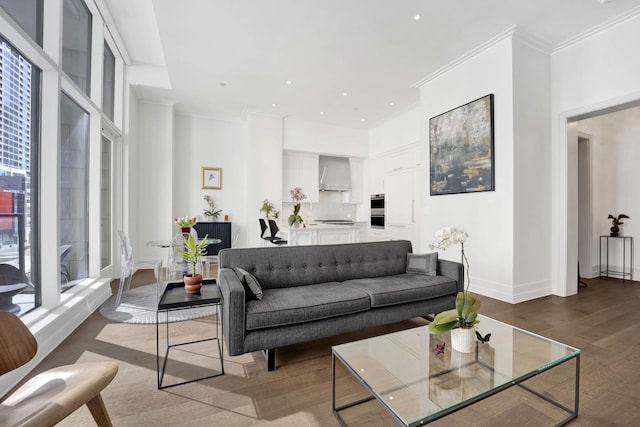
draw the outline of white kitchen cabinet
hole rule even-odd
[[[389,172],[384,176],[385,196],[385,226],[403,226],[415,223],[415,203],[414,178],[414,168],[409,169],[402,169]]]
[[[364,171],[363,160],[355,158],[349,158],[350,164],[351,191],[345,192],[343,194],[343,203],[363,203],[363,177]]]
[[[282,234],[288,242],[288,246],[307,245],[321,245],[332,244],[353,243],[357,242],[358,227],[354,226],[332,225],[320,225],[316,226],[312,226],[296,228],[284,228],[280,230]]]
[[[421,143],[419,141],[412,144],[387,152],[375,156],[370,158],[370,168],[369,172],[370,180],[370,190],[371,194],[387,194],[387,183],[384,177],[390,172],[403,169],[412,169],[420,166],[422,162],[421,157]]]
[[[290,190],[296,187],[301,187],[303,191],[307,196],[307,201],[315,202],[319,202],[319,175],[318,171],[319,163],[319,155],[316,153],[309,153],[289,151],[284,151],[283,156],[283,201],[287,202],[291,201]]]
[[[384,194],[384,175],[386,171],[385,164],[385,157],[375,157],[370,159],[370,194]]]
[[[390,240],[390,239],[387,234],[386,229],[369,229],[367,232],[367,238],[366,240],[371,242],[376,241],[386,241]]]

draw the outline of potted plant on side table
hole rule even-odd
[[[451,331],[451,344],[453,349],[465,353],[473,352],[475,340],[475,326],[479,321],[477,317],[481,303],[479,299],[469,294],[468,290],[470,285],[469,272],[469,266],[464,249],[464,243],[469,236],[462,228],[446,227],[436,232],[436,236],[437,242],[429,245],[433,249],[440,249],[445,250],[453,244],[460,243],[462,259],[467,283],[463,292],[458,292],[455,303],[456,308],[454,309],[437,314],[429,325],[429,331],[433,334],[438,334]]]
[[[190,234],[184,238],[184,243],[180,252],[184,260],[191,265],[191,269],[192,273],[184,275],[183,279],[185,286],[185,293],[198,293],[202,285],[202,275],[197,273],[197,266],[200,257],[204,255],[204,251],[208,244],[207,236],[199,242],[193,234]]]

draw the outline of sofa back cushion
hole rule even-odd
[[[346,280],[403,274],[406,270],[406,255],[412,251],[411,242],[402,240],[396,241],[373,242],[331,245],[267,247],[263,248],[246,248],[222,249],[219,254],[219,268],[243,268],[256,277],[263,289],[288,287],[327,282],[341,282]]]

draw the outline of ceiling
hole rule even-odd
[[[367,128],[419,104],[418,83],[453,61],[514,26],[552,51],[600,26],[605,26],[626,14],[640,14],[640,0],[408,0],[105,0],[136,72],[131,74],[139,97],[151,101],[174,103],[178,112],[236,120],[251,112],[274,114],[356,128]]]

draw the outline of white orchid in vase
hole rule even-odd
[[[292,226],[296,223],[303,223],[303,219],[299,214],[301,206],[300,202],[308,197],[302,192],[302,187],[296,187],[290,190],[291,199],[294,204],[293,213],[289,216],[288,221],[288,225]]]
[[[436,236],[437,241],[429,245],[431,249],[445,250],[454,244],[460,243],[461,247],[461,252],[466,278],[466,285],[464,291],[457,294],[455,306],[457,308],[437,314],[429,325],[430,332],[437,334],[446,332],[456,328],[470,329],[479,322],[477,316],[481,303],[479,299],[473,296],[468,293],[470,283],[469,272],[469,264],[465,252],[464,245],[469,235],[463,229],[449,226],[436,231]]]

